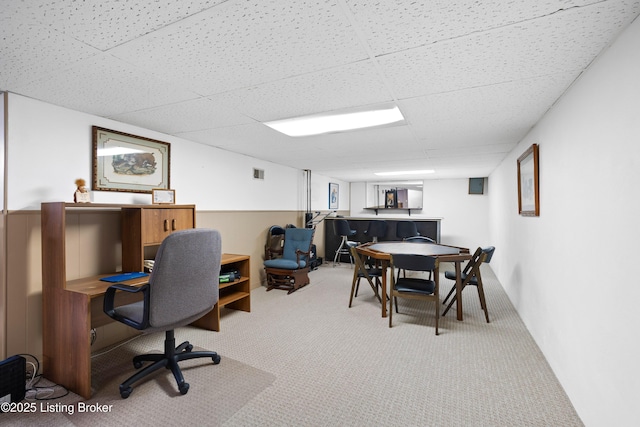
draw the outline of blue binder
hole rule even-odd
[[[148,273],[140,272],[129,272],[111,276],[109,276],[99,279],[103,281],[114,283],[148,276]]]

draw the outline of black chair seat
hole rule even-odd
[[[414,277],[395,277],[395,271],[396,267],[400,271],[412,271],[424,273],[433,271],[438,269],[439,262],[437,258],[423,255],[397,254],[391,254],[390,260],[391,278],[391,295],[389,310],[389,327],[392,328],[393,307],[395,301],[395,311],[398,312],[398,298],[418,299],[435,302],[435,335],[439,334],[438,326],[439,310],[439,289],[438,282],[430,279]]]
[[[446,271],[445,274],[445,278],[456,281],[456,275],[455,271]],[[468,284],[475,285],[477,285],[478,282],[476,277],[474,276],[469,280]],[[463,281],[467,278],[467,274],[463,272],[461,274],[461,280]]]
[[[435,282],[431,280],[422,279],[414,278],[402,278],[398,279],[395,285],[395,290],[399,292],[405,293],[426,294],[433,294],[435,290]]]
[[[382,269],[378,268],[367,268],[367,274],[370,276],[377,277],[381,277],[382,275]],[[357,275],[361,278],[361,277],[365,277],[364,273],[362,271],[358,271]]]

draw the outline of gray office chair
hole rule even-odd
[[[114,284],[107,289],[104,299],[104,310],[107,315],[129,326],[147,333],[165,331],[164,353],[134,356],[133,363],[136,369],[140,369],[145,361],[153,362],[129,378],[120,385],[121,398],[126,398],[132,393],[132,385],[137,381],[163,367],[171,370],[174,376],[181,394],[187,394],[190,385],[185,382],[178,361],[204,357],[211,357],[214,364],[220,363],[220,356],[214,351],[192,351],[193,346],[187,341],[175,347],[174,328],[185,326],[198,319],[211,310],[218,301],[218,288],[221,259],[221,238],[218,231],[203,229],[189,229],[175,232],[166,237],[158,249],[153,270],[148,283],[139,288],[121,284]],[[132,304],[114,307],[114,299],[117,291],[132,293],[142,293],[143,300]]]

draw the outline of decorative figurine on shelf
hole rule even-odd
[[[90,194],[86,187],[86,183],[84,179],[77,179],[75,182],[77,188],[74,194],[74,203],[89,203],[91,202],[90,198]]]

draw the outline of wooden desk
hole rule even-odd
[[[387,270],[389,266],[390,255],[395,253],[425,255],[437,257],[440,262],[453,262],[455,266],[456,276],[456,284],[457,320],[463,320],[461,292],[461,262],[471,259],[468,249],[457,247],[438,244],[405,242],[381,242],[379,243],[368,243],[357,247],[356,250],[360,256],[367,256],[380,262],[382,269],[382,317],[387,317]],[[434,276],[436,282],[439,283],[439,270],[435,269]]]
[[[180,229],[195,227],[195,205],[133,205],[77,204],[56,202],[41,204],[42,236],[43,336],[43,365],[45,377],[88,399],[91,395],[91,353],[90,330],[114,321],[103,312],[103,296],[110,284],[99,279],[117,272],[68,280],[66,269],[66,220],[67,210],[98,211],[120,211],[122,218],[122,229],[115,232],[122,233],[122,265],[124,271],[143,271],[143,258],[154,254],[164,236]],[[201,328],[219,331],[219,307],[224,306],[250,312],[250,261],[248,256],[223,254],[221,264],[239,271],[241,276],[239,280],[221,285],[219,300],[212,310],[194,323]],[[116,297],[116,305],[132,302],[141,297],[134,294],[118,293]],[[122,282],[134,286],[141,286],[149,279],[145,277]]]

